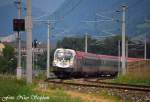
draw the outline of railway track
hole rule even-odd
[[[116,85],[121,86],[133,87],[142,88],[146,88],[150,89],[150,86],[138,85],[133,85],[129,84],[131,85],[127,84],[115,83],[107,82],[97,81],[85,80],[85,81],[93,83],[101,84],[114,85],[118,86]]]
[[[46,80],[46,82],[55,83],[56,84],[69,85],[76,86],[85,87],[89,87],[104,88],[115,89],[130,90],[137,91],[150,92],[150,86],[146,86],[136,85],[120,84],[112,83],[102,82],[98,82],[86,80],[81,82],[71,82],[73,80],[70,80],[70,82],[66,82],[64,80],[56,79],[48,79],[50,80]]]

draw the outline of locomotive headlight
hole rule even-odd
[[[57,65],[55,64],[57,63],[53,62],[53,66]]]
[[[73,65],[73,61],[70,61],[70,65],[72,66]]]
[[[57,61],[58,60],[54,60],[53,63],[53,65],[56,65]]]

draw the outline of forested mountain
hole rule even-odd
[[[136,35],[137,36],[150,31],[145,29],[139,28],[137,27],[138,25],[143,24],[146,19],[150,19],[150,14],[149,10],[150,8],[149,3],[150,5],[150,0],[102,0],[66,0],[62,6],[58,9],[51,15],[47,18],[59,20],[58,21],[54,26],[56,29],[53,33],[56,37],[57,39],[58,37],[56,36],[63,36],[82,35],[86,33],[86,32],[92,35],[99,35],[97,36],[105,35],[109,35],[109,33],[117,34],[121,34],[121,17],[122,12],[118,13],[116,11],[120,10],[121,12],[121,5],[127,5],[128,7],[126,13],[126,29],[128,35],[132,37]],[[90,22],[84,22],[87,21],[93,21],[106,20],[110,20],[110,18],[114,18],[114,21],[110,21]],[[64,29],[64,31],[60,30],[56,30],[59,28]]]
[[[57,41],[57,40],[67,36],[84,36],[85,33],[89,33],[87,34],[94,36],[108,35],[112,33],[113,34],[121,34],[121,13],[123,12],[118,13],[115,11],[120,10],[121,10],[121,5],[127,5],[128,7],[127,11],[126,12],[126,34],[132,37],[137,36],[135,37],[140,36],[146,32],[149,36],[150,30],[149,31],[150,25],[146,28],[140,28],[139,25],[144,23],[145,20],[149,20],[150,18],[150,14],[149,10],[150,8],[149,3],[150,5],[150,0],[65,0],[65,2],[54,12],[46,17],[42,18],[43,19],[47,19],[56,20],[56,22],[51,24],[52,28],[51,33],[52,41]],[[8,35],[13,32],[12,31],[12,19],[17,16],[17,8],[13,0],[3,0],[3,1],[0,5],[0,14],[1,12],[0,19],[0,34]],[[45,41],[47,37],[47,25],[45,24],[34,23],[33,26],[33,38],[37,38],[37,39]],[[42,16],[43,12],[39,9],[35,7],[32,7],[32,12],[33,18],[35,17]],[[113,17],[114,21],[100,21],[102,20],[109,20]],[[98,21],[100,22],[84,22],[86,21]],[[24,17],[25,14],[25,10],[22,10],[23,14]],[[24,3],[23,5],[21,6],[26,7]]]

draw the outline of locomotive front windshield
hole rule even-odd
[[[69,61],[72,60],[70,59],[74,57],[73,56],[72,52],[68,51],[64,51],[61,50],[57,51],[55,57],[57,58],[55,59],[62,60]]]

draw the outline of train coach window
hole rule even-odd
[[[110,66],[108,67],[115,66],[113,67],[118,66],[118,62],[117,61],[109,60],[102,60],[101,62],[103,63],[100,63],[104,66]]]
[[[99,66],[99,61],[96,59],[84,59],[84,66]]]
[[[98,60],[97,63],[98,66],[102,65],[101,64],[101,60]]]

